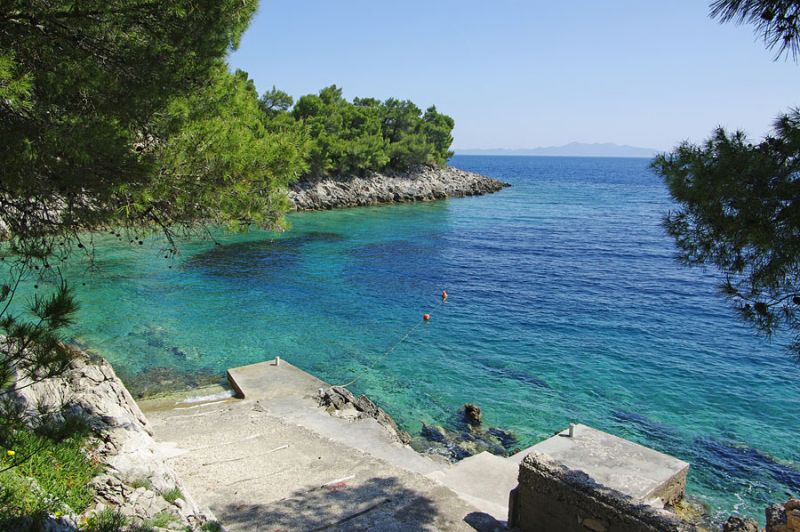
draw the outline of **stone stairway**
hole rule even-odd
[[[236,384],[246,397],[191,405],[159,404],[142,405],[154,431],[156,440],[170,453],[169,461],[197,502],[210,508],[227,530],[503,530],[508,496],[500,492],[517,478],[509,460],[481,454],[454,466],[428,458],[393,440],[384,428],[372,419],[350,420],[334,417],[318,407],[312,399],[322,382],[284,362],[279,367],[269,364],[240,372]]]
[[[505,458],[485,452],[462,460],[448,469],[427,474],[427,477],[447,487],[453,491],[463,500],[479,508],[499,521],[506,521],[508,513],[509,496],[510,492],[517,484],[517,477],[519,466],[518,462],[510,458]]]

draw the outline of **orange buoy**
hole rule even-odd
[[[446,290],[443,290],[442,293],[441,298],[442,296],[442,301],[446,301],[448,297]]]
[[[430,320],[430,314],[426,313],[424,314],[423,315],[423,320],[427,321]]]

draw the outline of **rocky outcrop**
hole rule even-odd
[[[518,440],[512,432],[495,427],[482,427],[482,412],[480,406],[470,403],[463,405],[453,423],[457,430],[452,430],[436,425],[428,425],[423,422],[420,434],[424,442],[417,444],[421,451],[430,454],[442,456],[452,461],[456,461],[485,451],[500,456],[509,456],[521,450],[517,448]]]
[[[365,177],[339,178],[306,178],[293,185],[289,192],[289,197],[296,210],[320,210],[381,204],[427,201],[456,197],[481,195],[496,192],[511,185],[492,178],[450,167],[421,166],[406,172],[386,173],[375,173]]]
[[[766,532],[800,532],[800,499],[793,498],[783,504],[776,504],[769,506],[766,510]]]
[[[123,384],[116,376],[111,366],[104,360],[93,361],[79,355],[73,362],[71,368],[59,377],[47,379],[27,386],[23,380],[18,383],[17,399],[33,418],[40,409],[61,410],[66,414],[80,417],[91,427],[94,438],[93,458],[103,465],[104,472],[91,481],[95,492],[95,504],[85,515],[62,519],[80,522],[92,513],[108,509],[122,513],[133,523],[147,522],[159,516],[163,522],[168,514],[169,528],[184,529],[188,527],[195,529],[213,518],[210,512],[201,510],[186,492],[179,479],[166,461],[167,456],[154,440],[147,420]]]
[[[354,419],[369,417],[374,419],[388,430],[391,435],[400,443],[409,444],[411,439],[409,434],[401,430],[390,416],[367,397],[362,395],[357,398],[346,388],[338,386],[320,389],[319,402],[330,414],[345,418]]]
[[[732,516],[722,525],[722,532],[759,532],[758,523],[751,519],[736,516]]]
[[[420,450],[426,453],[445,457],[452,461],[457,461],[486,451],[499,456],[509,456],[520,450],[516,446],[518,442],[514,434],[508,431],[493,427],[484,429],[476,425],[467,425],[464,429],[456,431],[436,425],[423,424],[420,434],[425,441],[423,444],[419,444]]]
[[[466,422],[471,425],[476,426],[480,425],[482,421],[482,413],[480,407],[474,404],[468,403],[463,406],[463,414]]]

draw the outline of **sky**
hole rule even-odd
[[[755,140],[769,131],[776,115],[800,104],[800,64],[785,59],[775,60],[749,26],[722,24],[709,18],[707,0],[574,0],[570,2],[524,0],[261,0],[258,14],[229,60],[231,67],[247,70],[261,93],[274,85],[294,96],[313,93],[333,83],[343,88],[345,97],[408,98],[424,109],[432,104],[456,120],[454,149],[529,148],[579,142],[608,142],[666,150],[685,140],[700,142],[717,126],[744,130]]]

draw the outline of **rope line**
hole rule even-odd
[[[387,350],[383,353],[375,360],[367,366],[349,382],[336,386],[346,388],[357,382],[359,380],[377,365],[388,357],[399,346],[409,338],[417,328],[424,324],[424,319],[415,324],[396,342]],[[445,299],[443,297],[438,305],[441,306],[445,303]],[[433,310],[428,313],[433,315]]]

